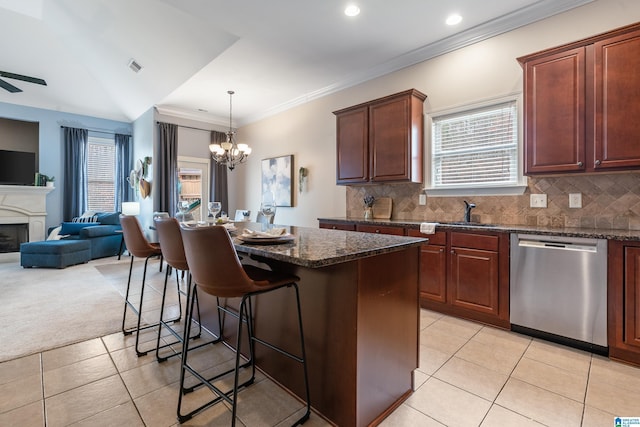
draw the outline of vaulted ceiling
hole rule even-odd
[[[46,86],[3,77],[5,81],[24,91],[13,93],[0,89],[0,102],[16,104],[131,122],[153,106],[165,113],[221,124],[228,123],[229,99],[226,91],[234,90],[233,106],[235,125],[244,124],[313,99],[584,4],[594,0],[353,0],[362,10],[357,17],[348,17],[343,13],[347,2],[342,0],[0,0],[0,71],[32,76],[46,80]],[[459,13],[463,19],[457,26],[446,26],[445,19],[452,13]],[[143,68],[137,74],[129,68],[132,59]]]

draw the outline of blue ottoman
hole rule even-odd
[[[51,240],[46,241],[22,243],[20,246],[21,260],[21,264],[24,268],[39,267],[64,268],[68,266],[88,262],[91,258],[91,243],[87,240]]]

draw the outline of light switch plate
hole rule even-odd
[[[420,194],[419,197],[419,205],[426,205],[427,199],[427,198],[426,194]]]
[[[569,208],[582,208],[582,194],[580,193],[570,193],[569,196]]]
[[[547,208],[547,195],[545,194],[531,194],[530,197],[530,207],[533,208]]]

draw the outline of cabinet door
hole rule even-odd
[[[421,299],[427,299],[435,302],[446,303],[446,266],[446,246],[426,244],[421,246],[420,265],[420,295]]]
[[[410,180],[411,143],[410,139],[411,133],[410,119],[411,109],[410,96],[405,95],[398,98],[385,100],[371,105],[369,112],[369,132],[371,156],[370,173],[372,181],[395,181]]]
[[[453,306],[495,316],[499,316],[499,297],[498,252],[475,249],[452,247],[450,258],[450,278],[448,282],[449,300]]]
[[[525,63],[524,87],[525,93],[525,174],[581,171],[585,170],[585,56],[585,48],[581,47],[560,53],[532,60]]]
[[[368,181],[369,177],[368,127],[368,108],[366,106],[343,111],[337,114],[337,167],[336,171],[337,175],[336,179],[338,184],[359,183]]]
[[[625,266],[624,289],[623,293],[624,297],[624,306],[623,328],[624,332],[623,339],[625,344],[633,347],[640,351],[640,247],[627,247],[625,250]]]
[[[620,169],[640,167],[640,144],[637,143],[640,138],[640,103],[638,99],[640,92],[640,81],[638,74],[640,67],[640,30],[631,33],[594,43],[596,95],[594,170],[619,168]]]

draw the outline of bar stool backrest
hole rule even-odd
[[[140,224],[135,216],[125,215],[120,215],[120,221],[127,250],[134,256],[140,258],[146,258],[149,256],[159,252],[158,248],[153,246],[148,242],[143,233]]]
[[[168,263],[172,267],[178,270],[185,271],[189,269],[185,254],[179,223],[175,218],[165,217],[155,217],[154,221],[164,261]]]
[[[212,295],[225,298],[241,297],[247,293],[260,290],[260,285],[267,285],[268,281],[260,282],[254,282],[245,272],[240,262],[230,237],[226,229],[222,226],[194,227],[181,224],[181,230],[187,262],[194,281],[203,291]]]

